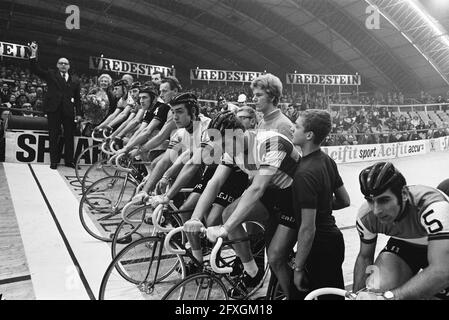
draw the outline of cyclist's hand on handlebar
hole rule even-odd
[[[217,226],[209,227],[207,228],[207,232],[206,234],[208,239],[212,242],[216,242],[216,241],[219,237],[224,238],[228,237],[228,233],[226,229],[221,225],[222,226]]]
[[[203,223],[200,221],[196,219],[191,219],[187,221],[186,221],[183,226],[183,231],[189,233],[196,233],[201,232],[201,231],[204,227]]]
[[[146,203],[146,202],[149,198],[148,192],[142,191],[140,192],[132,198],[132,202],[137,204],[142,203]]]
[[[157,195],[150,197],[148,202],[149,202],[150,205],[155,208],[156,207],[160,204],[165,204],[169,203],[170,199],[168,199],[168,197],[164,195]]]
[[[158,193],[164,193],[166,192],[168,187],[169,187],[170,183],[168,179],[164,177],[162,177],[160,181],[157,184],[155,188]]]
[[[384,300],[384,299],[381,294],[375,293],[376,292],[364,291],[360,291],[362,292],[358,292],[355,300]]]
[[[139,149],[135,149],[131,151],[130,150],[129,155],[133,158],[139,155],[140,154],[140,150]]]

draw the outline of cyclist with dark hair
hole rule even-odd
[[[139,102],[139,93],[141,86],[140,82],[133,82],[128,93],[128,105],[131,107],[128,116],[118,127],[110,136],[111,139],[118,137],[120,141],[128,134],[130,130],[135,129],[138,123],[140,122],[144,112]]]
[[[96,131],[107,128],[111,132],[115,129],[126,119],[127,119],[133,107],[133,106],[127,104],[128,87],[127,89],[128,84],[126,80],[122,80],[115,81],[113,85],[113,92],[114,96],[118,99],[117,106],[113,113],[108,116],[104,121],[95,128]]]
[[[397,168],[390,162],[379,162],[362,170],[359,177],[361,191],[367,201],[359,209],[356,226],[360,236],[360,250],[354,268],[354,275],[353,292],[358,291],[366,286],[371,291],[383,293],[377,297],[389,300],[422,299],[436,297],[449,300],[449,197],[439,190],[434,188],[422,185],[406,185],[406,180]],[[374,256],[378,234],[384,234],[390,237],[385,247],[379,254],[374,263]],[[360,295],[371,295],[371,292],[364,292]],[[367,274],[369,270],[373,271],[368,278]]]
[[[185,159],[194,148],[200,148],[201,138],[209,123],[208,118],[204,122],[197,121],[199,110],[197,98],[193,93],[186,92],[176,95],[170,102],[171,111],[173,112],[173,120],[178,128],[172,136],[168,148],[151,172],[141,192],[135,196],[133,201],[138,202],[143,202],[147,201],[149,197],[148,193],[154,190],[157,184],[161,179],[166,171],[175,163],[177,167],[175,170],[177,174],[184,164],[184,161],[175,161],[178,159]]]
[[[148,153],[161,152],[165,152],[168,146],[170,137],[175,130],[177,130],[177,126],[173,118],[172,112],[168,112],[166,122],[159,131],[155,130],[152,126],[147,127],[147,130],[143,130],[141,135],[130,145],[123,150],[125,152],[129,152],[132,157],[142,154],[148,157]],[[162,79],[159,90],[160,94],[160,100],[157,101],[167,105],[182,89],[182,88],[178,80],[174,77],[170,76]],[[164,105],[160,104],[157,108],[162,107],[160,108],[167,109]],[[143,145],[137,149],[131,151],[132,148],[141,145]],[[150,160],[153,157],[149,156]]]
[[[137,103],[135,116],[133,116],[133,112],[131,112],[130,117],[110,136],[115,138],[120,141],[122,141],[120,145],[125,144],[129,144],[131,140],[136,138],[148,124],[147,120],[150,116],[154,116],[154,106],[157,99],[157,94],[155,90],[149,87],[139,87],[137,95],[135,99]]]

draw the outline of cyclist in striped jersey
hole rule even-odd
[[[220,114],[210,123],[208,134],[217,150],[223,150],[222,163],[217,168],[213,176],[209,181],[193,213],[187,232],[196,233],[203,227],[201,220],[205,217],[213,200],[235,166],[249,175],[250,185],[239,198],[226,208],[223,214],[224,224],[207,228],[207,237],[214,242],[219,237],[227,237],[232,240],[246,236],[246,232],[242,226],[242,222],[251,220],[262,221],[266,220],[275,207],[279,208],[284,212],[292,212],[292,195],[291,188],[294,173],[300,157],[299,153],[287,137],[273,131],[264,131],[258,132],[246,130],[234,113],[228,111]],[[244,271],[239,281],[239,285],[243,291],[251,291],[262,284],[263,274],[263,268],[258,267],[253,256],[248,242],[236,243],[234,248],[243,265]],[[240,298],[238,290],[233,290],[229,293],[232,298]]]

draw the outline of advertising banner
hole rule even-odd
[[[17,132],[5,131],[5,162],[39,163],[46,164],[50,164],[49,141],[49,137],[47,133],[41,133],[30,131]],[[86,148],[94,144],[93,138],[87,137],[80,137],[76,136],[74,142],[75,159]],[[100,148],[93,148],[92,153],[86,153],[86,156],[82,159],[81,164],[90,164],[100,160],[100,156],[101,152]],[[60,143],[60,148],[63,154],[63,141],[61,138]],[[61,157],[61,161],[63,161],[63,155]]]
[[[157,71],[162,72],[164,76],[175,76],[175,69],[167,67],[146,64],[107,58],[89,56],[89,69],[123,73],[136,74],[136,75],[149,76]]]
[[[235,82],[252,82],[254,79],[263,74],[262,72],[240,71],[211,70],[209,69],[191,69],[190,74],[190,80],[212,81]]]
[[[30,51],[29,47],[24,45],[5,42],[0,42],[0,56],[15,58],[22,59],[28,59],[30,55]]]
[[[380,144],[360,145],[333,146],[327,147],[322,147],[322,150],[326,153],[337,163],[345,163],[369,161],[376,161],[423,154],[429,153],[429,140],[418,140],[416,141],[412,141],[393,143]]]
[[[286,74],[286,84],[315,85],[361,85],[361,75],[334,75],[312,74],[302,74],[292,73],[294,74],[288,73],[290,74]]]

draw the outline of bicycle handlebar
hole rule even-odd
[[[126,153],[120,153],[122,154],[114,155],[113,157],[115,156],[115,167],[119,170],[124,172],[131,173],[132,171],[132,169],[128,168],[126,168],[120,165],[120,159],[126,155]]]
[[[106,150],[107,141],[106,143],[106,141],[102,143],[101,148],[101,149],[105,154],[110,155],[114,155],[114,153],[108,150]]]
[[[109,138],[109,137],[112,132],[112,127],[110,130],[108,127],[105,129],[103,129],[103,136],[105,139]],[[108,136],[106,132],[109,131],[110,131],[109,134]]]
[[[94,141],[101,142],[104,140],[100,138],[94,136],[96,131],[97,130],[93,130],[91,134],[91,136]]]
[[[183,255],[187,253],[186,252],[184,249],[174,248],[170,245],[170,241],[174,234],[181,232],[183,230],[183,226],[182,226],[172,229],[168,233],[165,238],[164,242],[164,246],[167,251],[174,254],[179,254]],[[153,218],[155,215],[153,211],[153,213]]]
[[[160,221],[162,216],[162,213],[164,205],[163,204],[159,204],[155,209],[153,212],[152,218],[153,226],[158,230],[162,232],[168,233],[174,229],[169,227],[170,228],[163,227],[160,225]]]
[[[213,270],[215,272],[220,274],[225,273],[230,273],[234,270],[233,269],[232,267],[225,267],[221,268],[216,265],[216,257],[218,252],[222,245],[223,241],[223,240],[220,236],[217,240],[217,241],[212,250],[210,257],[210,263]]]
[[[132,220],[128,218],[127,213],[127,209],[131,206],[137,204],[130,201],[122,208],[121,212],[121,216],[123,220],[124,221],[129,224],[137,224],[142,223],[142,218],[141,218],[138,220]]]
[[[321,288],[314,290],[307,295],[304,299],[305,300],[313,300],[322,295],[335,295],[344,297],[350,300],[355,300],[357,295],[354,293],[338,288],[324,287],[326,288]]]

